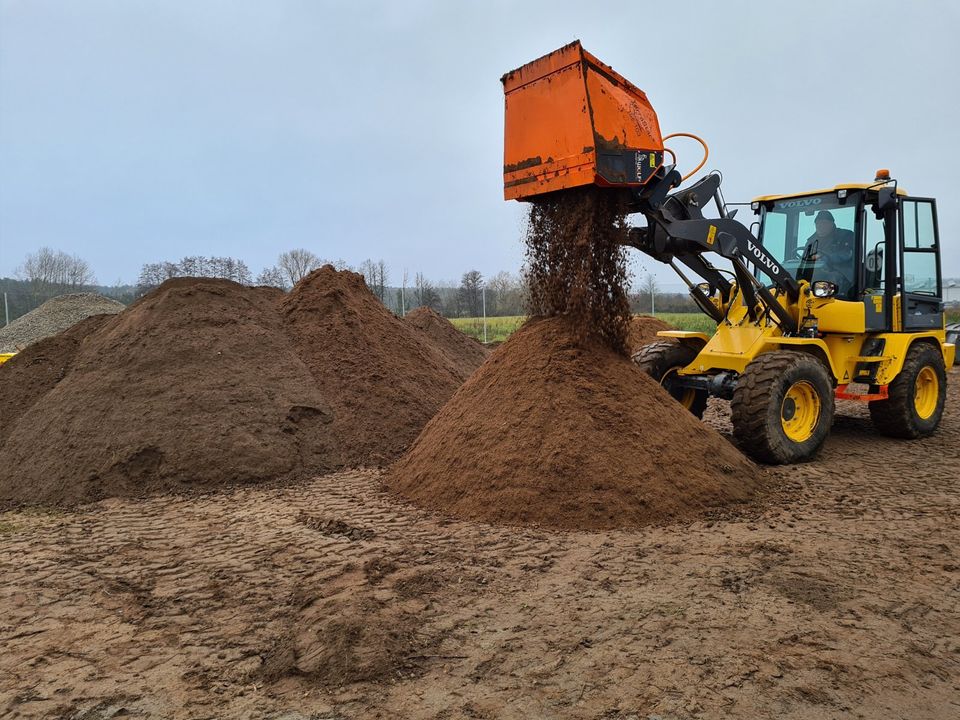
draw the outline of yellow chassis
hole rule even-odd
[[[939,349],[948,368],[953,365],[956,347],[946,341],[945,327],[919,332],[888,332],[874,333],[865,331],[865,311],[863,303],[828,298],[823,299],[812,296],[807,282],[802,282],[800,300],[794,305],[781,293],[777,299],[797,321],[797,329],[816,323],[817,337],[784,337],[780,327],[770,320],[751,321],[740,299],[742,295],[736,292],[725,321],[720,324],[712,337],[704,333],[680,331],[661,331],[657,335],[694,343],[702,348],[693,362],[679,371],[679,375],[700,375],[723,371],[743,372],[748,364],[763,353],[783,349],[793,349],[813,354],[821,359],[833,375],[839,397],[857,397],[863,399],[877,399],[877,395],[849,395],[845,392],[847,383],[866,382],[880,386],[880,396],[886,396],[886,386],[898,376],[911,345],[921,342],[929,343]],[[868,337],[885,340],[882,355],[868,357],[861,355],[861,349]],[[895,318],[900,318],[900,309],[897,301],[893,314]],[[872,367],[876,367],[875,379],[869,380]],[[712,301],[724,310],[719,298]],[[894,327],[897,331],[899,323],[895,320]]]

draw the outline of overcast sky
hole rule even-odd
[[[522,260],[521,203],[502,201],[502,73],[575,39],[646,91],[665,131],[692,131],[708,139],[712,152],[708,167],[723,170],[727,200],[870,180],[878,167],[888,167],[911,194],[938,197],[945,275],[960,276],[960,199],[955,197],[960,107],[960,2],[816,2],[471,2],[371,2],[164,0],[0,0],[0,275],[11,275],[26,254],[46,245],[87,258],[102,283],[134,282],[142,263],[196,254],[240,256],[256,273],[284,250],[299,246],[355,265],[367,257],[385,259],[397,284],[403,267],[437,280],[458,278],[466,269],[518,271]],[[682,165],[698,160],[696,146],[678,146]]]

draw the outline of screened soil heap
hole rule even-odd
[[[368,289],[362,275],[348,271],[337,271],[329,264],[305,277],[278,305],[284,327],[318,386],[322,388],[333,415],[332,430],[339,450],[340,466],[382,464],[395,458],[407,448],[425,424],[469,375],[469,371],[456,365],[415,328],[393,315]]]
[[[393,316],[368,290],[359,275],[327,267],[310,274],[287,295],[268,288],[248,288],[222,279],[171,279],[119,315],[91,320],[25,351],[0,367],[0,499],[0,504],[67,503],[159,490],[208,489],[228,484],[293,479],[348,466],[377,465],[395,458],[461,383],[464,375],[414,328]]]
[[[457,329],[451,322],[429,307],[422,306],[408,313],[404,319],[427,335],[439,349],[453,361],[457,367],[469,374],[478,368],[486,359],[488,352],[481,343]]]
[[[581,529],[628,527],[694,517],[710,509],[748,500],[759,486],[760,471],[717,432],[703,425],[629,359],[625,261],[620,243],[626,232],[625,207],[620,196],[589,188],[552,194],[532,205],[527,237],[528,277],[533,318],[490,356],[425,428],[409,451],[390,469],[385,482],[396,491],[423,506],[469,519]]]
[[[407,454],[392,467],[386,480],[392,488],[423,506],[466,518],[501,523],[532,524],[573,529],[595,529],[636,526],[698,516],[705,511],[750,499],[760,482],[759,470],[726,440],[685,410],[632,362],[595,339],[584,342],[567,318],[553,318],[530,321],[501,346],[429,423]]]

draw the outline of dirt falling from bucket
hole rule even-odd
[[[623,244],[627,236],[627,195],[590,186],[544,195],[533,202],[529,212],[526,237],[526,274],[529,286],[529,315],[537,317],[568,316],[576,323],[584,341],[587,335],[593,335],[617,352],[625,355],[629,353],[628,332],[630,313],[626,289],[628,278]]]

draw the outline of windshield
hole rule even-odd
[[[767,253],[773,256],[798,280],[827,280],[838,284],[837,298],[851,299],[854,292],[855,270],[855,226],[859,194],[851,192],[842,203],[835,193],[789,198],[764,203],[761,212],[760,240]],[[771,280],[761,272],[759,276],[770,284]]]

